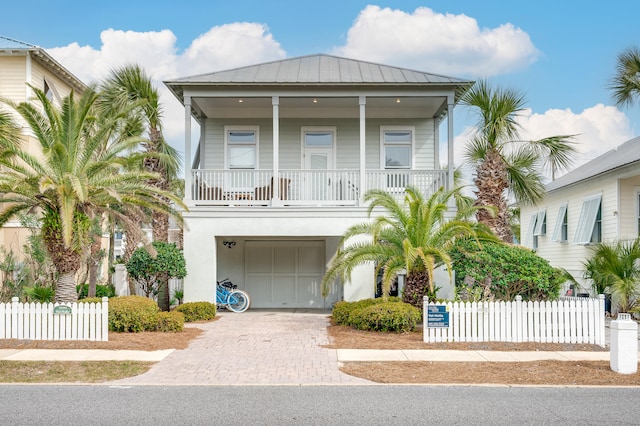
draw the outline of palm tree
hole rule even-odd
[[[634,46],[623,50],[617,57],[616,73],[610,83],[609,88],[612,92],[616,104],[620,106],[629,106],[633,105],[635,101],[640,100],[640,49]]]
[[[592,247],[592,256],[584,263],[585,277],[593,281],[593,289],[600,294],[604,294],[608,289],[611,293],[613,301],[618,304],[618,312],[630,312],[640,301],[640,238],[630,242],[626,241],[619,241],[615,243],[601,243]]]
[[[340,277],[343,282],[349,281],[354,268],[366,264],[375,264],[377,268],[382,270],[382,287],[385,298],[389,293],[391,285],[400,273],[406,273],[406,281],[403,298],[407,302],[421,307],[424,294],[434,295],[435,291],[433,272],[439,265],[446,265],[451,272],[451,261],[448,251],[458,237],[481,237],[491,238],[474,224],[458,218],[447,220],[445,216],[449,199],[455,195],[458,190],[446,191],[442,188],[425,200],[418,189],[411,187],[406,187],[404,203],[400,202],[390,194],[382,190],[370,190],[365,195],[365,200],[369,202],[368,212],[370,219],[375,208],[382,208],[385,213],[369,221],[349,227],[342,239],[340,247],[332,259],[322,282],[322,293],[326,296],[332,283]],[[463,217],[465,212],[460,213]]]
[[[181,158],[179,153],[165,141],[162,132],[162,110],[159,100],[159,93],[153,86],[151,80],[138,65],[129,65],[113,70],[101,86],[104,93],[103,99],[105,108],[114,108],[118,110],[133,103],[137,106],[132,111],[146,123],[148,138],[143,143],[144,150],[148,153],[144,160],[144,168],[149,172],[155,173],[158,177],[149,180],[149,184],[154,186],[163,191],[170,191],[171,181],[177,179]],[[168,235],[169,223],[168,216],[161,211],[152,212],[152,225],[153,241],[168,242]],[[168,281],[160,284],[158,302],[161,309],[168,311],[170,303]]]
[[[33,88],[34,94],[42,106],[41,110],[26,102],[18,104],[7,101],[24,119],[39,142],[42,155],[33,155],[22,149],[18,140],[2,141],[0,160],[0,226],[22,211],[40,211],[42,215],[41,235],[57,271],[56,302],[72,302],[76,300],[75,275],[80,267],[89,239],[91,218],[109,214],[125,222],[129,220],[113,207],[123,204],[176,213],[160,197],[166,197],[181,205],[181,201],[169,193],[148,185],[144,180],[156,178],[156,174],[129,170],[131,163],[142,162],[143,155],[131,151],[140,143],[140,138],[119,134],[121,123],[128,113],[126,109],[119,115],[98,116],[94,114],[99,93],[88,89],[77,100],[73,92],[63,99],[60,107],[56,107],[41,90]]]
[[[466,149],[466,160],[475,170],[476,206],[495,206],[498,214],[492,215],[484,209],[477,210],[476,217],[479,222],[487,225],[499,238],[508,243],[513,242],[508,205],[508,197],[512,195],[519,204],[534,204],[544,197],[543,172],[545,165],[550,171],[553,179],[559,170],[569,168],[576,150],[571,140],[572,136],[554,136],[534,141],[521,141],[518,134],[520,129],[517,118],[524,109],[525,101],[522,95],[511,89],[492,89],[486,81],[480,81],[462,96],[460,104],[477,108],[478,120],[475,131]]]

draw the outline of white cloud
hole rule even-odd
[[[184,109],[161,81],[169,79],[217,71],[230,68],[283,58],[286,53],[264,25],[255,23],[233,23],[214,27],[194,40],[184,52],[179,52],[176,46],[176,36],[169,30],[146,32],[125,31],[110,29],[101,32],[101,47],[81,46],[74,42],[68,46],[46,49],[49,53],[81,80],[87,83],[96,82],[106,77],[110,70],[128,64],[137,63],[145,70],[159,90],[164,113],[164,136],[173,146],[182,151],[184,143]],[[194,127],[193,134],[196,139],[199,131]]]
[[[385,64],[401,64],[406,67],[451,75],[466,75],[486,77],[508,73],[525,68],[536,60],[540,54],[531,41],[527,33],[509,23],[493,28],[480,28],[475,19],[462,14],[458,15],[437,13],[426,7],[417,8],[413,13],[375,6],[368,6],[361,11],[348,33],[346,45],[334,48],[335,55],[364,59]]]

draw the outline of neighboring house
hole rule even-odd
[[[405,185],[416,185],[428,195],[442,186],[453,187],[453,109],[459,95],[471,86],[471,81],[327,55],[309,55],[164,82],[185,107],[185,157],[188,163],[195,158],[185,177],[185,202],[190,210],[184,214],[184,250],[188,271],[184,284],[185,301],[215,300],[215,282],[226,277],[250,294],[253,307],[328,308],[338,299],[355,300],[375,295],[375,280],[373,266],[356,270],[351,283],[336,287],[326,300],[320,294],[320,284],[328,263],[347,227],[367,220],[367,208],[363,202],[363,194],[370,189],[383,189],[402,197]],[[446,132],[448,169],[439,166],[440,127]],[[199,143],[192,148],[192,117],[200,126]]]
[[[53,102],[59,105],[62,99],[72,91],[81,92],[85,90],[86,86],[70,72],[39,47],[5,37],[0,35],[0,97],[12,100],[17,103],[29,101],[33,98],[32,91],[28,84],[45,92]],[[23,246],[29,233],[27,229],[23,228],[17,220],[13,220],[0,229],[0,245],[20,256],[23,251]],[[37,140],[28,128],[27,124],[16,114],[23,129],[23,144],[31,154],[38,154],[40,150]],[[0,108],[5,108],[9,111],[8,106],[0,104]]]
[[[547,193],[543,201],[535,206],[521,206],[521,240],[523,244],[537,251],[539,255],[549,260],[552,265],[564,268],[583,284],[583,291],[590,289],[590,284],[585,281],[583,264],[591,255],[590,247],[593,243],[636,239],[640,233],[640,137],[629,140],[623,144],[557,179],[546,186]]]
[[[42,48],[6,37],[0,35],[0,97],[5,98],[17,103],[33,100],[33,92],[29,85],[44,91],[56,106],[61,104],[63,98],[69,95],[73,89],[76,93],[82,93],[87,86],[48,54]],[[0,228],[0,245],[7,251],[13,251],[21,261],[23,257],[23,248],[30,233],[28,229],[22,227],[16,218],[8,222],[4,227]],[[40,152],[39,143],[24,121],[16,114],[17,121],[22,124],[23,134],[23,145],[31,153],[37,156]],[[108,237],[104,237],[102,246],[108,246]],[[5,108],[10,111],[9,107],[0,103],[0,108]],[[106,278],[106,261],[103,274]],[[34,105],[39,106],[37,100]]]

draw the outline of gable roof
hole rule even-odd
[[[41,64],[54,72],[73,89],[79,92],[86,90],[87,86],[79,79],[47,53],[45,50],[37,46],[24,42],[0,35],[0,56],[25,56],[29,55]]]
[[[640,137],[637,137],[622,144],[577,168],[546,185],[546,190],[550,192],[600,175],[634,163],[640,162]]]

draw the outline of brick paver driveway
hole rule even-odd
[[[321,347],[329,343],[326,330],[329,321],[327,311],[315,312],[311,310],[298,310],[280,311],[250,310],[240,314],[223,311],[219,313],[220,318],[216,321],[195,326],[206,330],[201,337],[193,341],[186,350],[177,350],[155,365],[146,373],[139,376],[112,382],[112,384],[161,385],[245,385],[249,384],[272,385],[345,384],[366,384],[370,382],[343,374],[338,369],[337,350]]]

